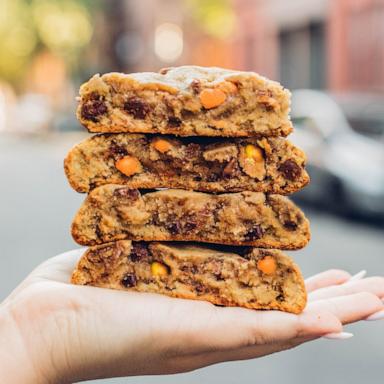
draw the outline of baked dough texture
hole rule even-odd
[[[286,197],[278,195],[266,195],[262,193],[245,191],[245,192],[216,195],[198,192],[173,189],[151,192],[142,194],[125,186],[108,184],[92,190],[79,210],[72,223],[72,236],[80,245],[94,245],[121,239],[153,241],[198,241],[212,243],[236,245],[250,245],[264,248],[297,249],[304,247],[310,239],[309,223],[299,208]]]
[[[128,240],[122,240],[89,248],[81,258],[72,276],[72,283],[122,290],[164,294],[173,297],[198,300],[205,300],[217,305],[236,306],[257,309],[272,309],[296,313],[300,313],[306,305],[306,293],[302,276],[294,262],[280,251],[251,248],[222,249],[199,246],[195,244],[132,242]],[[274,269],[264,272],[260,268],[265,260],[274,265]]]
[[[72,187],[79,192],[88,192],[95,187],[107,184],[122,184],[134,188],[177,188],[208,192],[238,192],[244,190],[287,195],[301,189],[309,182],[309,176],[305,169],[306,158],[304,153],[287,140],[280,138],[231,138],[227,139],[194,137],[177,139],[173,136],[169,136],[121,133],[122,134],[102,134],[93,136],[76,145],[68,154],[64,163],[67,177]],[[134,158],[141,164],[133,174],[125,174],[118,169],[117,162],[127,157]]]
[[[208,68],[195,66],[180,66],[182,67],[162,69],[158,74],[150,72],[129,74],[115,73],[94,76],[80,88],[77,115],[80,122],[91,132],[119,132],[172,134],[182,136],[248,136],[261,137],[286,136],[293,130],[289,116],[290,108],[290,92],[277,83],[252,72],[242,72],[212,67]]]

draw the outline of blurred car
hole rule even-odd
[[[308,157],[308,168],[311,178],[311,184],[302,191],[298,193],[297,198],[305,202],[334,210],[340,213],[375,219],[384,220],[384,146],[382,142],[356,132],[352,129],[341,108],[333,98],[327,94],[319,91],[309,90],[297,90],[292,93],[292,109],[291,114],[296,130],[289,138],[305,151]]]
[[[332,94],[332,96],[340,106],[346,117],[352,129],[357,132],[375,139],[380,140],[384,143],[384,97],[382,94],[378,94],[355,92],[351,93]]]

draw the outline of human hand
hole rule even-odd
[[[218,307],[206,302],[175,299],[160,295],[118,291],[69,284],[70,275],[83,250],[77,250],[57,256],[40,265],[0,306],[0,332],[2,343],[0,350],[0,360],[3,365],[1,376],[5,382],[30,383],[67,383],[89,379],[120,376],[185,372],[219,362],[254,358],[291,348],[320,337],[348,337],[342,332],[344,324],[358,321],[383,310],[384,278],[374,277],[350,281],[349,273],[339,270],[331,270],[312,277],[306,281],[309,297],[308,305],[302,314],[296,315],[275,311],[258,311],[240,308],[230,308]]]

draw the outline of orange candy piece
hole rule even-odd
[[[209,109],[214,108],[220,105],[225,101],[227,96],[226,95],[221,89],[216,88],[210,89],[212,88],[203,89],[199,96],[202,104],[204,108]]]
[[[172,145],[167,141],[163,139],[158,139],[153,142],[153,147],[158,151],[162,153],[164,153],[168,151],[172,148]]]
[[[127,176],[131,176],[134,174],[139,173],[142,169],[141,164],[138,159],[132,156],[125,156],[117,161],[114,166],[122,173]]]
[[[277,268],[276,260],[271,256],[267,256],[257,262],[257,268],[265,274],[270,275],[275,273]]]

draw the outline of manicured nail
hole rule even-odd
[[[346,332],[342,332],[338,333],[329,333],[323,336],[323,338],[334,340],[341,340],[348,339],[354,336],[352,333]]]
[[[356,274],[352,276],[351,277],[348,281],[348,282],[360,280],[366,276],[367,272],[366,270],[363,270],[361,271]]]
[[[367,317],[365,320],[370,321],[374,321],[384,319],[384,310],[380,310],[382,311],[379,311]]]

